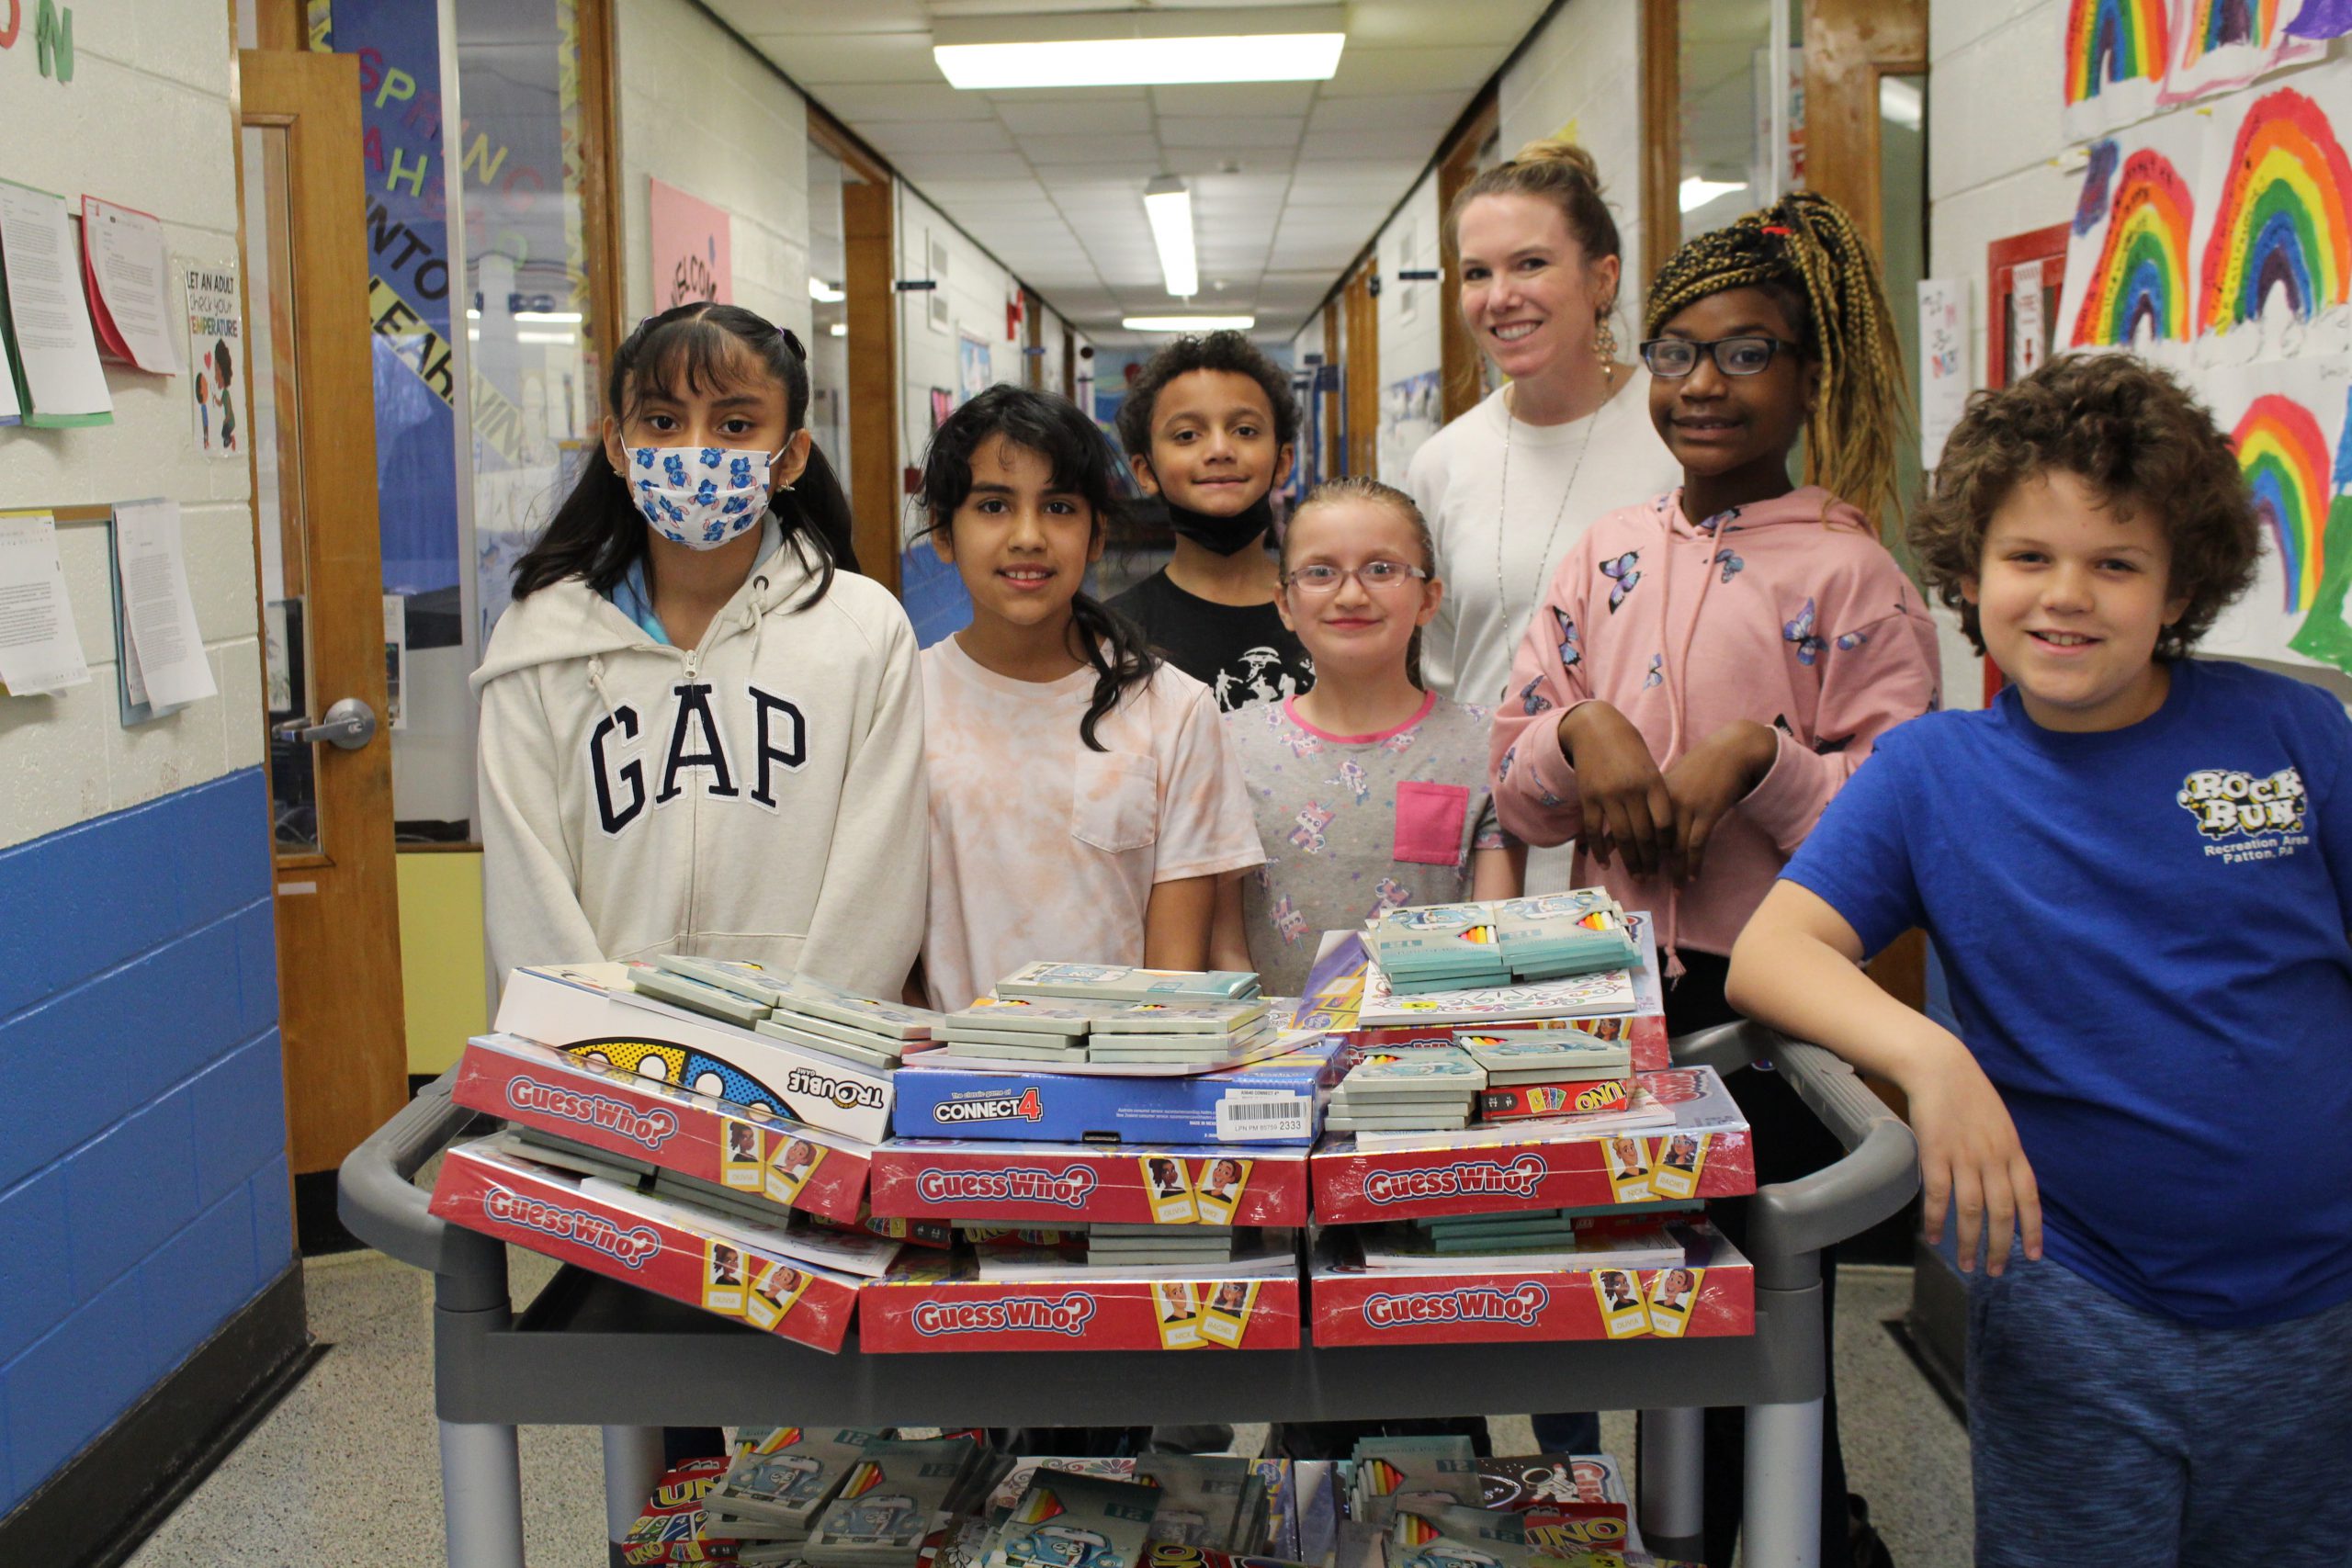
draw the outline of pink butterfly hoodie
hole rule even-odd
[[[1713,830],[1699,880],[1678,889],[1667,876],[1634,877],[1618,857],[1605,872],[1580,848],[1574,862],[1577,886],[1602,883],[1625,908],[1652,910],[1669,962],[1677,946],[1723,955],[1831,798],[1886,729],[1939,705],[1938,637],[1919,594],[1856,508],[1813,486],[1694,523],[1681,514],[1680,490],[1602,515],[1566,556],[1519,647],[1490,737],[1494,797],[1505,829],[1535,845],[1559,844],[1581,834],[1577,781],[1556,739],[1562,713],[1589,699],[1609,702],[1639,729],[1662,772],[1726,724],[1748,718],[1778,730],[1779,755],[1763,779]]]

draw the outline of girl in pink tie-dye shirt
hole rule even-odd
[[[1217,880],[1262,862],[1252,813],[1208,687],[1154,659],[1138,633],[1080,591],[1115,502],[1109,449],[1091,422],[1068,400],[1000,384],[956,410],[933,437],[922,490],[933,549],[957,569],[974,606],[971,624],[922,653],[932,882],[922,968],[931,1006],[959,1010],[1019,965],[1039,959],[1187,968],[1205,967]]]

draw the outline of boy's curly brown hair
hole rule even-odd
[[[1984,536],[1993,515],[2020,483],[2052,469],[2068,470],[2087,483],[2120,520],[2148,511],[2158,519],[2170,547],[2169,596],[2187,598],[2186,612],[2160,634],[2154,654],[2159,660],[2181,659],[2254,580],[2260,549],[2259,525],[2234,450],[2208,411],[2165,371],[2129,354],[2062,355],[2007,389],[1976,392],[1946,443],[1929,494],[1911,518],[1906,533],[1927,589],[1961,615],[1962,629],[1980,654],[1985,651],[1976,610],[1962,598],[1962,582],[1980,573]]]

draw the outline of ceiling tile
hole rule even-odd
[[[1001,122],[1017,134],[1072,135],[1111,133],[1148,133],[1153,127],[1149,103],[1140,96],[1123,99],[1091,99],[1016,102],[1000,98],[992,106]]]
[[[1442,89],[1456,89],[1466,95],[1479,87],[1501,62],[1495,49],[1473,47],[1420,47],[1375,50],[1351,48],[1344,51],[1334,78],[1319,86],[1317,99],[1379,94],[1419,95]]]
[[[985,99],[937,82],[930,85],[907,83],[884,85],[841,84],[811,88],[810,96],[837,118],[858,129],[898,121],[986,121],[993,118],[993,109]]]
[[[865,130],[866,139],[892,160],[930,152],[978,153],[1012,151],[1013,143],[1011,135],[997,122],[947,122],[907,121],[876,123]]]
[[[1464,96],[1457,92],[1384,95],[1378,97],[1319,97],[1308,118],[1309,132],[1349,130],[1389,130],[1403,126],[1426,127],[1441,136],[1468,106]]]
[[[1021,150],[1034,164],[1099,164],[1114,162],[1144,162],[1157,166],[1159,150],[1158,142],[1148,133],[1100,135],[1024,135],[1018,138]]]
[[[1286,116],[1306,114],[1317,96],[1317,83],[1271,83],[1267,84],[1217,84],[1156,86],[1149,90],[1159,113],[1172,116]]]
[[[1385,130],[1357,129],[1331,130],[1309,132],[1301,145],[1301,162],[1337,160],[1358,161],[1390,158],[1410,163],[1418,171],[1436,152],[1437,134],[1416,128]]]
[[[1348,10],[1349,51],[1357,48],[1424,47],[1436,36],[1448,44],[1483,46],[1500,54],[1507,53],[1539,18],[1545,8],[1545,0],[1447,0],[1442,6],[1426,0],[1354,0]]]
[[[1017,153],[1004,152],[968,155],[931,152],[891,160],[904,176],[921,185],[963,179],[1002,180],[1018,178],[1029,173],[1028,166]]]
[[[928,33],[873,35],[832,35],[804,31],[774,35],[752,35],[752,41],[791,77],[813,89],[832,84],[899,84],[944,85],[944,80],[932,55]]]
[[[910,32],[923,35],[927,45],[932,6],[924,0],[859,0],[855,5],[843,5],[838,0],[711,0],[710,8],[736,30],[748,36],[812,32],[833,34]]]
[[[1178,117],[1162,114],[1158,123],[1160,141],[1168,147],[1291,148],[1297,144],[1305,127],[1302,117]]]

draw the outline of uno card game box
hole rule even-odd
[[[1668,1226],[1686,1248],[1682,1267],[1644,1269],[1605,1268],[1589,1270],[1493,1269],[1450,1274],[1366,1271],[1347,1231],[1326,1232],[1309,1279],[1311,1338],[1317,1347],[1730,1337],[1754,1333],[1753,1266],[1719,1233],[1702,1221]]]
[[[1157,1268],[1152,1278],[980,1281],[971,1257],[902,1256],[896,1267],[861,1291],[860,1345],[867,1352],[1295,1349],[1300,1345],[1302,1290],[1296,1272],[1272,1278],[1217,1278],[1214,1265],[1193,1270]]]
[[[1366,980],[1367,950],[1358,932],[1331,932],[1311,970],[1303,998],[1294,1014],[1291,1027],[1321,1029],[1340,1038],[1358,1057],[1363,1049],[1455,1044],[1454,1030],[1475,1026],[1483,1031],[1508,1033],[1515,1027],[1536,1028],[1535,1021],[1484,1015],[1465,1020],[1366,1027],[1358,1021]],[[1654,931],[1647,914],[1629,910],[1625,920],[1641,953],[1640,965],[1627,972],[1634,998],[1630,1012],[1559,1021],[1603,1039],[1628,1041],[1636,1071],[1663,1071],[1670,1066]]]
[[[892,1121],[897,1137],[1029,1142],[1181,1145],[1247,1144],[1310,1145],[1320,1125],[1322,1103],[1340,1070],[1332,1064],[1337,1046],[1323,1041],[1283,1055],[1222,1071],[1171,1077],[1087,1077],[1074,1074],[977,1071],[945,1063],[913,1062],[893,1075],[896,1103]]]
[[[626,1070],[870,1144],[888,1134],[895,1073],[863,1066],[719,1020],[670,1006],[630,990],[625,964],[591,964],[514,969],[509,976],[493,1028],[596,1062]]]
[[[1630,1132],[1602,1132],[1530,1143],[1536,1122],[1497,1123],[1491,1143],[1465,1145],[1458,1141],[1441,1146],[1363,1154],[1344,1134],[1329,1138],[1310,1157],[1311,1206],[1317,1224],[1334,1224],[1563,1207],[1577,1208],[1739,1196],[1756,1190],[1749,1126],[1714,1069],[1702,1066],[1638,1075],[1640,1082],[1675,1114],[1673,1125]]]
[[[475,1143],[449,1148],[430,1203],[430,1213],[454,1224],[831,1353],[840,1350],[856,1305],[861,1280],[747,1242],[744,1225],[704,1211],[518,1159]]]
[[[1084,1223],[1301,1228],[1307,1223],[1307,1152],[1301,1148],[1263,1149],[1227,1145],[1123,1145],[909,1139],[888,1142],[875,1151],[869,1201],[876,1216],[1039,1224]]]
[[[857,1221],[867,1185],[871,1146],[640,1076],[637,1071],[591,1061],[509,1033],[469,1040],[451,1097],[456,1103],[611,1153],[641,1160],[753,1197],[845,1223]]]

